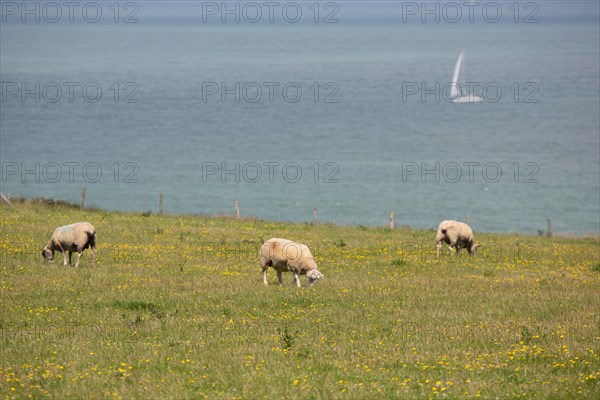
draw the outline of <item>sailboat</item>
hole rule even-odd
[[[484,101],[483,97],[476,96],[471,93],[465,95],[464,96],[461,89],[461,93],[458,93],[458,88],[460,87],[458,81],[459,76],[464,57],[464,48],[460,53],[455,66],[451,83],[449,97],[453,103],[475,103]]]

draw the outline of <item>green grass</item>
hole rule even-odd
[[[116,213],[99,210],[82,211],[59,203],[17,202],[15,209],[0,208],[0,342],[0,397],[11,398],[269,398],[460,398],[480,396],[486,398],[596,398],[600,390],[600,245],[597,238],[552,238],[518,235],[476,234],[478,242],[485,243],[476,256],[444,257],[435,261],[434,231],[299,224],[219,218]],[[273,236],[297,240],[310,246],[325,277],[313,287],[294,288],[291,274],[284,274],[284,286],[278,286],[275,271],[268,271],[269,287],[262,286],[258,256],[259,244]],[[85,252],[79,269],[63,267],[60,253],[52,264],[42,263],[40,250],[56,227],[85,219],[97,228],[98,244],[97,262],[92,266],[89,250]]]

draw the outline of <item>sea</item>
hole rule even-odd
[[[158,212],[161,193],[166,214],[234,215],[237,201],[241,217],[312,223],[316,211],[317,222],[344,225],[385,226],[394,212],[395,225],[434,229],[443,219],[469,220],[475,231],[537,234],[544,231],[550,218],[554,233],[572,235],[600,235],[600,3],[596,1],[168,1],[1,1],[0,6],[0,153],[2,194],[14,197],[41,197],[79,203],[82,189],[86,188],[85,206],[121,211]],[[449,93],[452,86],[465,96],[480,96],[484,101],[458,104]],[[452,81],[459,54],[464,50],[464,59]]]

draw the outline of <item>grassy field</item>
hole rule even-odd
[[[220,218],[117,213],[32,202],[18,202],[13,210],[0,206],[1,295],[0,300],[0,397],[5,398],[249,398],[363,399],[368,398],[598,398],[600,386],[600,244],[597,238],[552,238],[514,235],[476,234],[477,241],[485,244],[474,258],[464,252],[457,258],[434,259],[434,231],[299,224]],[[293,288],[291,274],[284,274],[284,286],[277,285],[275,271],[268,271],[269,287],[262,286],[258,256],[261,242],[271,237],[283,237],[309,244],[325,277],[312,287]],[[97,228],[98,245],[97,262],[92,266],[90,250],[85,252],[79,269],[63,267],[60,252],[52,264],[43,264],[40,251],[56,226],[86,220]]]

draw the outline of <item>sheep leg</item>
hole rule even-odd
[[[295,283],[297,287],[301,287],[300,280],[298,274],[299,273],[294,272],[294,283]]]
[[[64,267],[67,267],[68,263],[67,265],[67,252],[68,251],[64,250],[61,252],[63,253],[64,263]],[[69,260],[69,264],[70,266],[70,262]]]
[[[458,256],[461,248],[460,246],[456,246],[456,256]]]
[[[72,264],[72,251],[69,251],[69,266],[73,265]]]
[[[95,232],[90,241],[90,246],[92,254],[92,259],[94,263],[95,260],[96,243],[95,241]]]
[[[449,255],[452,256],[452,249],[453,245],[450,245],[449,248]]]
[[[441,242],[437,242],[436,245],[436,258],[440,258],[439,257],[440,250],[442,246]]]
[[[277,271],[277,276],[279,284],[281,285],[283,284],[282,273],[281,271]]]
[[[75,266],[77,268],[79,267],[80,259],[82,255],[82,253],[83,252],[79,251],[78,252],[77,258]]]
[[[262,272],[264,286],[268,286],[267,277],[266,279],[267,269],[269,267],[263,267]]]

